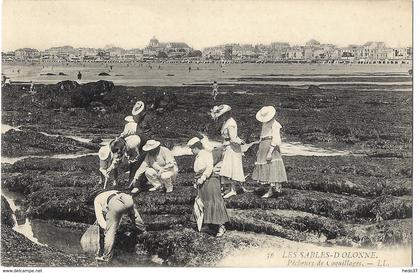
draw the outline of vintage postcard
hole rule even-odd
[[[413,263],[413,92],[412,2],[408,0],[300,0],[262,1],[228,0],[215,1],[53,0],[4,0],[2,4],[1,89],[1,268],[106,267],[205,267],[371,268],[411,267]]]

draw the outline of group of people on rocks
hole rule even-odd
[[[110,190],[100,193],[95,200],[95,210],[99,225],[105,230],[105,245],[103,255],[96,259],[107,261],[111,259],[116,230],[123,214],[128,213],[137,229],[144,229],[143,222],[134,207],[132,196],[139,193],[139,184],[142,179],[152,186],[147,191],[155,191],[163,188],[168,195],[173,191],[178,171],[178,165],[171,150],[163,146],[158,140],[150,139],[141,129],[140,125],[145,115],[145,104],[139,100],[134,106],[130,116],[126,117],[126,124],[122,133],[114,140],[99,150],[101,181],[105,188],[108,181],[111,177],[115,186],[118,175],[118,167],[124,161],[129,167],[129,188],[132,193],[126,193]],[[245,178],[242,162],[243,154],[248,147],[238,135],[238,126],[233,116],[230,105],[223,104],[214,106],[210,111],[212,119],[222,124],[220,133],[223,140],[221,147],[214,147],[207,137],[197,136],[190,139],[187,144],[195,158],[194,163],[194,180],[191,184],[196,188],[203,207],[203,216],[202,223],[211,226],[217,226],[216,237],[222,237],[226,230],[225,225],[229,220],[224,200],[238,194],[241,187],[244,192],[248,191],[244,186]],[[282,189],[282,183],[288,181],[280,150],[281,139],[280,132],[282,127],[276,119],[276,109],[272,106],[264,106],[256,114],[256,119],[262,124],[256,161],[252,175],[252,179],[262,184],[269,185],[269,190],[261,197],[269,198]],[[222,186],[229,191],[222,194]]]

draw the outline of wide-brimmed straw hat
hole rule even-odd
[[[137,115],[139,114],[144,110],[145,106],[144,102],[140,101],[137,101],[135,105],[133,107],[132,111],[132,115]]]
[[[258,111],[256,115],[256,119],[261,122],[267,122],[269,121],[275,116],[276,112],[275,108],[272,106],[264,106]]]
[[[149,151],[154,149],[160,146],[161,143],[159,141],[153,140],[148,140],[144,146],[143,147],[143,151]]]
[[[125,119],[126,122],[135,122],[134,118],[132,117],[134,116],[126,116]]]
[[[187,146],[191,147],[195,144],[201,141],[200,140],[198,137],[194,137],[188,141]]]
[[[100,160],[104,160],[108,159],[111,153],[111,149],[110,149],[109,145],[105,145],[107,146],[103,146],[99,149],[98,154]]]
[[[213,119],[216,119],[227,112],[231,110],[231,107],[229,105],[223,104],[224,105],[214,106],[210,111],[210,115],[211,115]]]

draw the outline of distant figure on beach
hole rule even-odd
[[[189,68],[189,72],[191,72],[191,65]]]
[[[30,83],[30,92],[34,92],[34,84],[32,80]]]
[[[77,79],[80,81],[82,78],[82,73],[79,71],[77,75]]]
[[[9,86],[11,85],[11,81],[10,78],[6,77],[4,84],[4,87]]]
[[[264,106],[256,113],[256,119],[263,124],[262,125],[259,148],[257,154],[257,158],[252,176],[253,179],[262,184],[270,186],[268,192],[261,197],[265,198],[269,198],[273,196],[276,191],[281,193],[283,183],[287,182],[286,170],[282,158],[280,147],[281,142],[280,131],[282,127],[279,122],[275,119],[276,109],[272,106]]]
[[[110,64],[110,70],[114,69],[113,68],[112,64],[111,66]]]
[[[218,85],[217,81],[214,81],[213,85],[212,86],[212,90],[213,100],[216,100],[216,97],[218,93]]]

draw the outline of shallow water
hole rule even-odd
[[[17,157],[9,157],[1,156],[1,163],[5,163],[12,164],[16,163],[18,161],[29,158],[45,158],[64,159],[71,159],[78,158],[91,155],[97,155],[97,153],[95,151],[94,153],[74,154],[63,154],[47,155],[43,155],[35,156],[37,155],[32,155]]]
[[[299,85],[310,84],[310,78],[334,75],[361,75],[366,76],[389,75],[393,76],[398,75],[407,76],[412,66],[407,64],[399,65],[392,64],[388,65],[361,65],[355,64],[351,65],[339,64],[229,64],[222,66],[218,64],[179,64],[155,63],[151,64],[153,70],[146,64],[113,64],[113,70],[108,69],[110,64],[92,63],[83,65],[71,63],[63,64],[42,64],[28,65],[2,64],[2,72],[13,81],[33,81],[37,83],[55,83],[65,80],[76,80],[78,70],[83,74],[82,83],[101,80],[109,80],[118,85],[135,86],[178,86],[187,84],[202,83],[209,84],[216,80],[220,83],[238,83],[241,77],[274,75],[279,76],[307,76],[308,80],[286,83],[290,85]],[[41,75],[49,72],[57,74],[57,76],[49,76]],[[107,72],[111,76],[97,76],[102,72]],[[68,76],[58,76],[58,72],[64,72]],[[188,67],[192,68],[190,73]],[[175,75],[169,77],[168,74]]]
[[[5,124],[1,124],[1,134],[4,134],[13,129],[14,130],[20,131],[18,130],[20,130],[19,127],[16,127]]]
[[[45,220],[31,219],[27,218],[21,219],[16,219],[15,213],[22,209],[18,204],[24,197],[23,195],[3,189],[2,188],[1,193],[6,199],[14,213],[13,217],[16,223],[13,229],[35,243],[40,245],[52,247],[69,254],[80,254],[84,253],[80,244],[80,240],[85,230],[74,229],[69,227],[60,227],[50,222]],[[163,261],[157,257],[143,254],[122,252],[118,252],[114,257],[113,265],[128,265],[147,266],[159,264]]]
[[[15,222],[15,225],[13,226],[13,230],[23,235],[27,238],[33,242],[38,244],[43,245],[33,233],[32,224],[31,220],[27,218],[22,219],[18,219],[16,216],[17,211],[18,212],[22,210],[21,209],[20,205],[15,204],[24,198],[23,197],[23,196],[19,194],[8,191],[9,190],[2,189],[1,192],[2,196],[4,196],[9,204],[13,214],[12,216]]]
[[[281,146],[281,150],[282,156],[344,156],[352,154],[350,151],[331,149],[322,148],[309,144],[305,144],[298,142],[282,142]],[[177,145],[173,149],[174,156],[192,155],[191,149],[184,145]],[[211,142],[214,147],[221,146],[221,143],[213,141]]]

